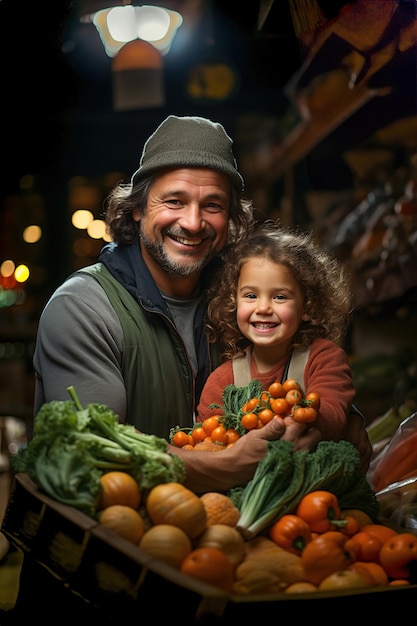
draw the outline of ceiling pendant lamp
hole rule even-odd
[[[163,55],[168,53],[177,31],[183,23],[183,16],[176,11],[165,7],[167,3],[161,0],[162,5],[149,3],[139,5],[130,1],[116,0],[84,0],[79,5],[78,12],[81,21],[94,24],[99,34],[107,55],[113,58],[126,43],[137,40],[147,41],[152,45]]]
[[[116,111],[122,111],[164,106],[165,96],[163,78],[163,62],[162,57],[168,53],[176,33],[184,21],[181,14],[174,10],[152,4],[138,5],[126,0],[83,0],[78,7],[80,21],[95,24],[107,55],[112,58],[112,72],[113,106]]]

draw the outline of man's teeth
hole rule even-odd
[[[202,239],[197,240],[193,239],[192,240],[184,238],[178,237],[172,237],[177,241],[185,245],[189,245],[196,246],[200,245],[202,241]]]

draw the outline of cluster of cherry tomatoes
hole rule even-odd
[[[178,427],[171,432],[170,440],[173,445],[190,449],[203,442],[216,444],[222,446],[230,446],[248,431],[262,427],[273,419],[276,415],[284,418],[289,417],[295,421],[307,424],[312,423],[317,419],[320,402],[319,394],[315,392],[310,392],[304,396],[300,385],[295,379],[288,379],[282,383],[277,381],[271,384],[266,391],[262,391],[258,397],[253,397],[241,407],[238,415],[229,415],[215,414],[198,423],[192,428],[182,428]]]

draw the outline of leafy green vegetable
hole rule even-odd
[[[80,404],[74,390],[71,386],[68,390],[74,401],[52,401],[43,405],[34,419],[33,436],[26,447],[20,449],[12,459],[13,471],[27,473],[47,494],[59,501],[77,508],[91,516],[95,516],[101,492],[100,477],[104,472],[115,470],[125,471],[135,478],[144,493],[161,482],[183,482],[185,478],[185,466],[178,456],[169,453],[167,441],[158,437],[137,432],[133,426],[120,423],[116,414],[103,404],[89,404],[84,410]]]
[[[248,531],[250,537],[253,533],[253,525],[264,524],[269,517],[275,514],[274,503],[292,480],[294,469],[294,463],[293,444],[287,441],[278,440],[268,442],[268,452],[260,461],[254,476],[244,489],[242,495],[240,506],[240,518],[237,525],[240,531]],[[246,536],[248,532],[242,534]]]
[[[238,387],[233,384],[227,385],[223,390],[222,397],[223,405],[212,403],[208,408],[221,410],[224,416],[224,420],[223,424],[226,429],[233,428],[241,435],[245,435],[246,431],[241,422],[241,418],[245,413],[242,408],[251,398],[259,397],[262,391],[262,385],[260,381],[256,379],[252,379],[246,386]]]
[[[304,495],[316,490],[327,490],[337,495],[341,508],[359,508],[368,514],[372,519],[376,519],[378,514],[378,502],[375,494],[360,467],[360,458],[358,450],[347,441],[321,441],[314,452],[301,450],[293,451],[293,446],[289,442],[278,440],[269,442],[267,454],[259,463],[253,478],[244,488],[231,490],[230,497],[241,513],[236,527],[246,539],[253,537],[276,521],[285,514],[294,513],[300,501]]]

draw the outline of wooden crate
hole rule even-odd
[[[380,588],[302,595],[271,594],[244,596],[229,595],[214,587],[199,581],[156,559],[76,509],[62,504],[43,494],[26,474],[18,474],[14,479],[10,498],[3,521],[2,530],[11,543],[35,560],[52,577],[91,607],[96,607],[100,612],[120,622],[120,618],[142,614],[152,614],[155,619],[180,617],[182,624],[229,624],[231,620],[294,617],[299,608],[315,610],[333,610],[345,617],[360,615],[365,602],[374,617],[384,617],[393,603],[403,611],[415,606],[417,585],[401,588]]]

